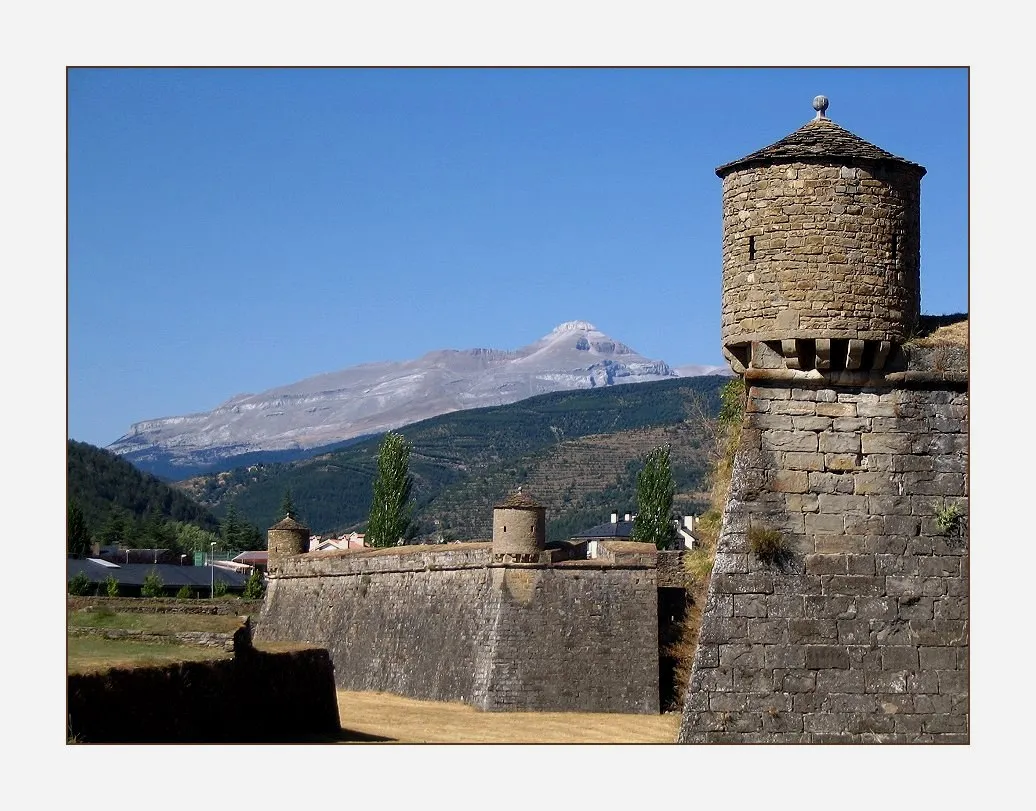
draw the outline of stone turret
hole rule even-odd
[[[753,367],[810,371],[881,370],[891,351],[913,334],[920,311],[920,182],[926,168],[889,153],[855,136],[826,117],[828,99],[818,95],[813,101],[816,117],[780,141],[715,169],[723,184],[722,342],[724,355],[738,375]]]
[[[286,557],[301,554],[309,549],[310,529],[288,515],[268,530],[268,570],[273,573],[279,566],[280,561]]]
[[[545,508],[520,489],[495,507],[493,515],[493,535],[492,550],[494,562],[517,563],[538,563],[545,546]]]

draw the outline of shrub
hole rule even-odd
[[[265,591],[265,584],[262,573],[259,569],[253,569],[246,584],[243,594],[243,598],[247,600],[253,600],[262,599]]]
[[[958,530],[963,518],[963,511],[959,504],[955,503],[947,504],[945,503],[936,510],[936,521],[942,533],[948,533]]]
[[[151,598],[163,596],[163,582],[156,571],[153,570],[146,575],[141,590],[142,596]]]
[[[109,597],[118,597],[120,590],[118,580],[110,573],[104,582],[106,595]]]
[[[780,532],[772,528],[760,526],[752,526],[748,533],[748,543],[751,553],[764,564],[781,567],[791,558],[791,548]]]
[[[179,589],[175,595],[177,599],[192,599],[193,593],[189,586],[185,584]]]
[[[87,594],[90,586],[90,581],[86,574],[82,572],[78,572],[73,577],[68,580],[68,594],[74,596],[83,596]]]
[[[227,591],[227,586],[225,582],[221,580],[216,580],[213,585],[213,597],[221,597],[226,595]]]

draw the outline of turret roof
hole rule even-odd
[[[289,515],[270,528],[274,530],[309,530],[308,527],[294,519]]]
[[[519,488],[517,492],[513,493],[500,503],[496,505],[495,509],[544,509],[541,505],[525,493]]]
[[[866,141],[838,125],[829,118],[819,117],[808,122],[793,133],[770,145],[732,162],[723,165],[714,170],[721,179],[734,170],[753,165],[765,165],[805,159],[813,161],[827,159],[852,162],[894,164],[900,168],[913,168],[921,178],[926,172],[925,167],[894,155]]]

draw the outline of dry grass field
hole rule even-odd
[[[100,637],[78,637],[68,636],[67,641],[67,670],[69,674],[98,672],[113,668],[125,668],[158,666],[182,661],[230,658],[232,654],[213,648],[162,642],[140,641],[129,639],[107,639]]]
[[[346,738],[365,742],[380,741],[400,743],[499,744],[662,744],[675,742],[680,722],[680,714],[652,715],[597,713],[524,712],[507,713],[485,712],[463,704],[413,700],[390,694],[338,691],[339,718]]]

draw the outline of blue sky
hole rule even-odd
[[[584,319],[643,354],[675,365],[719,363],[721,185],[714,168],[777,140],[812,119],[811,99],[820,92],[830,97],[829,117],[861,137],[929,169],[922,183],[922,310],[930,314],[968,310],[968,72],[964,69],[73,69],[68,72],[68,436],[104,447],[138,420],[209,410],[229,398],[360,363],[411,358],[438,348],[514,348],[532,342],[565,320]]]

